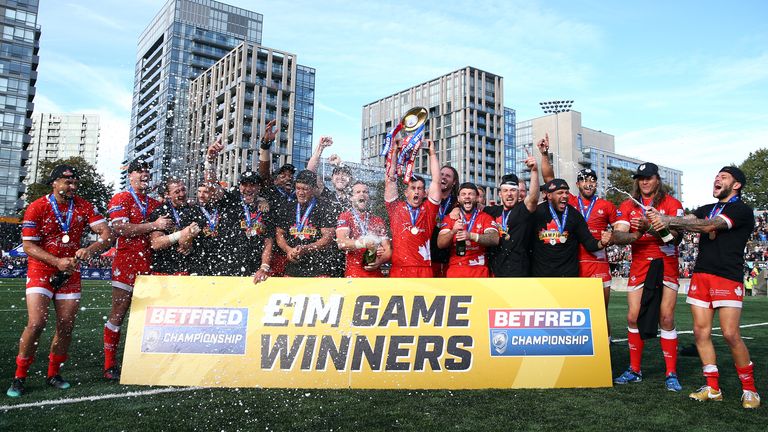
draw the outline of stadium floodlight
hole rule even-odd
[[[562,112],[570,112],[573,104],[574,100],[555,100],[553,101],[544,101],[539,103],[541,108],[545,114],[555,114],[556,118],[556,136],[555,140],[556,144],[556,152],[554,156],[554,160],[555,176],[560,178],[560,159],[559,136],[559,118],[558,114]]]

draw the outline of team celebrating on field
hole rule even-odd
[[[184,179],[169,177],[162,182],[162,201],[149,197],[149,164],[139,158],[127,165],[128,188],[111,198],[105,218],[94,206],[76,195],[79,174],[74,167],[60,165],[49,175],[51,193],[31,203],[23,217],[22,241],[29,260],[26,294],[28,321],[21,335],[14,379],[6,395],[20,397],[53,299],[56,316],[55,333],[50,351],[47,384],[62,390],[71,387],[59,372],[65,362],[80,301],[80,263],[116,244],[112,275],[112,307],[104,327],[104,378],[120,380],[117,354],[123,320],[129,309],[137,275],[249,276],[257,285],[272,277],[394,277],[398,278],[589,277],[601,279],[607,308],[611,287],[611,273],[605,251],[610,244],[631,245],[633,257],[629,274],[627,324],[630,365],[613,383],[620,385],[642,382],[641,361],[645,340],[659,336],[666,366],[664,388],[677,392],[682,390],[676,370],[678,347],[675,313],[678,286],[678,243],[684,231],[700,233],[699,252],[687,297],[693,315],[695,339],[707,384],[689,395],[697,401],[722,400],[715,352],[711,336],[715,310],[742,384],[742,404],[746,409],[760,406],[749,353],[739,333],[743,293],[744,248],[755,224],[752,209],[739,199],[747,179],[737,167],[725,166],[717,173],[712,192],[717,201],[685,216],[681,203],[664,191],[656,164],[643,162],[634,173],[635,192],[618,207],[597,195],[597,174],[589,168],[578,172],[575,196],[566,181],[554,177],[547,136],[537,142],[541,164],[530,154],[524,162],[532,177],[528,186],[513,173],[501,177],[498,205],[485,205],[485,191],[470,182],[460,183],[458,171],[448,165],[441,167],[432,141],[425,140],[431,182],[413,175],[400,196],[396,169],[387,167],[383,195],[388,222],[373,212],[369,184],[354,180],[352,171],[332,155],[331,189],[317,173],[323,151],[332,144],[332,138],[323,136],[303,172],[287,163],[272,172],[271,146],[275,136],[273,120],[260,141],[258,170],[241,173],[237,188],[225,190],[216,177],[216,164],[224,145],[218,140],[208,148],[204,173],[195,201],[189,201]],[[95,243],[82,247],[86,224],[99,237]]]

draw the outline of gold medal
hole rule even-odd
[[[560,242],[561,243],[565,243],[567,241],[567,237],[566,236],[562,236],[559,238]]]
[[[417,227],[413,226],[414,227],[411,227],[410,231],[412,235],[417,235],[419,233],[419,229]]]
[[[507,242],[510,238],[510,235],[507,233],[505,233],[504,238]]]
[[[62,240],[62,243],[66,244],[70,242],[70,237],[69,235],[65,233],[62,237],[61,242]]]

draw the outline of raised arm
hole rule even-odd
[[[267,186],[272,186],[271,169],[271,146],[275,139],[276,133],[274,128],[276,124],[276,118],[266,123],[264,135],[261,138],[260,143],[258,172]]]
[[[528,193],[524,201],[526,207],[530,213],[535,212],[538,204],[539,196],[539,178],[537,166],[535,158],[529,155],[525,162],[526,166],[530,169],[531,175],[531,181],[529,187]],[[546,156],[543,156],[543,159],[547,159]]]
[[[431,139],[427,139],[426,142],[428,146],[429,156],[429,163],[431,179],[428,191],[428,199],[435,203],[441,203],[440,176],[440,164],[436,154],[436,151],[434,143]]]
[[[540,152],[541,156],[541,172],[543,179],[545,183],[555,178],[553,167],[549,159],[549,142],[548,133],[545,133],[545,138],[539,140],[537,146]]]
[[[396,200],[398,196],[397,181],[396,161],[398,156],[398,152],[400,149],[401,140],[396,138],[392,144],[393,147],[392,152],[392,163],[389,168],[385,173],[384,201],[388,203]]]
[[[306,169],[315,173],[318,174],[318,169],[320,164],[320,160],[322,156],[324,149],[332,145],[333,141],[332,137],[328,136],[321,136],[315,150],[312,155],[308,161]],[[323,175],[317,175],[317,186],[320,193],[324,188]]]

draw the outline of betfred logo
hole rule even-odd
[[[594,352],[590,309],[556,309],[489,309],[489,333],[492,357],[549,356],[592,356]]]
[[[205,308],[183,307],[151,307],[147,308],[146,321],[146,325],[176,326],[239,326],[243,323],[244,315],[243,310],[234,308]]]
[[[248,308],[202,307],[164,307],[151,306],[147,308],[143,332],[141,353],[208,354],[230,354],[241,355],[245,354],[248,313]]]
[[[567,309],[551,310],[543,310],[541,309],[535,310],[508,309],[510,310],[489,310],[491,328],[569,328],[574,327],[579,328],[585,325],[588,320],[588,310],[571,310]]]

